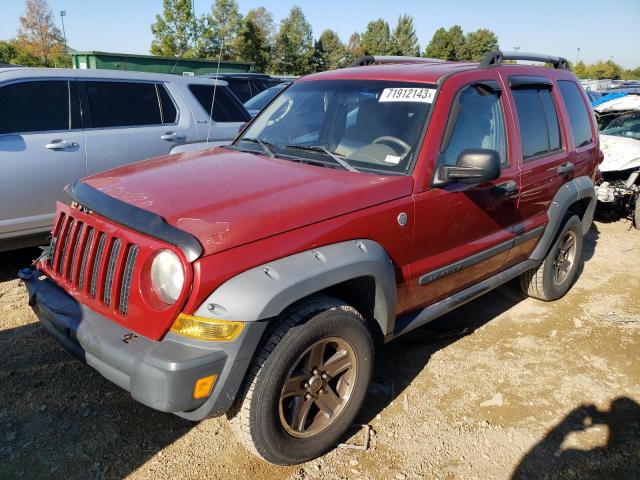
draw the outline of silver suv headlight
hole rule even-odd
[[[176,302],[179,297],[184,285],[185,277],[182,263],[176,254],[168,250],[162,250],[154,257],[151,267],[151,281],[153,289],[161,300],[168,304],[172,304]]]

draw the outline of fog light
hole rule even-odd
[[[210,395],[214,385],[217,378],[216,374],[198,379],[195,384],[193,394],[194,399],[199,399],[208,397]]]
[[[193,316],[181,313],[175,321],[170,331],[177,334],[188,337],[201,340],[226,342],[235,340],[239,335],[243,329],[244,323],[239,321],[229,321]]]

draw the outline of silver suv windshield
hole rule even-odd
[[[355,171],[407,173],[419,147],[427,115],[435,94],[435,86],[430,85],[400,82],[356,80],[314,80],[295,83],[266,107],[234,144],[235,147],[267,154],[271,153],[280,158],[302,161]]]

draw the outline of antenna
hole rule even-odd
[[[208,143],[210,138],[210,131],[212,120],[212,116],[217,87],[222,53],[224,44],[226,29],[226,24],[222,35],[219,53],[216,71],[214,80],[215,80],[214,88],[211,103],[208,122],[207,129],[206,143]]]

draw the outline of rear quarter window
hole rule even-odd
[[[593,138],[590,119],[590,112],[588,111],[581,94],[578,85],[571,81],[560,81],[558,83],[561,96],[568,112],[571,129],[574,140],[575,146],[577,148],[588,145],[593,142]]]
[[[219,86],[215,89],[215,99],[213,98],[214,94],[214,86],[191,84],[188,88],[202,107],[208,114],[211,110],[211,118],[217,122],[244,122],[249,120],[250,118],[246,112],[237,101],[232,98],[226,88]],[[213,101],[213,108],[212,107],[212,99]]]

